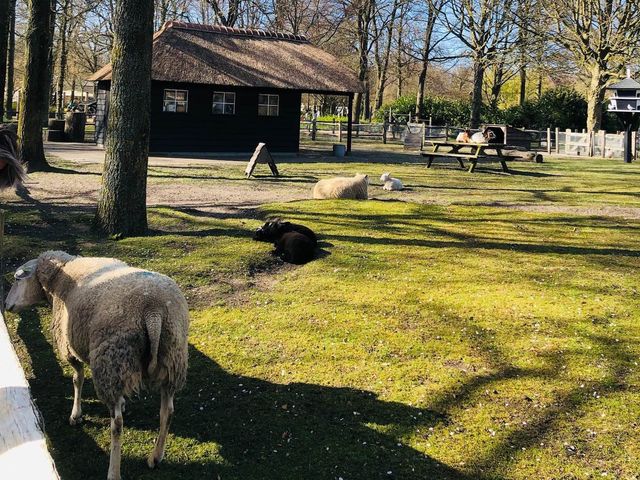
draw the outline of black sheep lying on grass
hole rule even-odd
[[[306,226],[283,221],[280,219],[268,220],[262,227],[256,230],[253,238],[258,241],[273,242],[276,248],[275,253],[287,263],[302,264],[306,263],[314,258],[315,251],[317,244],[317,238],[314,232]]]
[[[314,258],[315,245],[309,237],[298,232],[291,231],[283,234],[275,243],[276,248],[275,253],[286,262],[299,265],[304,264],[310,261]]]

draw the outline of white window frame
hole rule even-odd
[[[189,91],[182,89],[164,89],[163,100],[163,113],[188,113],[189,95]],[[181,101],[177,100],[177,92],[185,92],[185,100]],[[185,110],[184,112],[178,112],[177,110],[178,104],[184,104]],[[174,97],[173,100],[167,98],[167,92],[173,92]],[[173,105],[173,110],[167,108],[168,105]]]
[[[213,91],[212,108],[212,114],[217,115],[235,115],[236,111],[235,109],[236,101],[236,92],[220,91]],[[223,102],[215,102],[215,95],[223,95]],[[228,104],[233,106],[233,110],[231,113],[227,113],[225,108]],[[216,105],[222,105],[222,112],[217,112],[213,111]],[[233,97],[233,101],[228,101],[228,95]]]
[[[279,94],[258,94],[258,116],[279,116]],[[267,113],[260,113],[260,107],[266,107]],[[267,103],[260,103],[261,97],[266,97]],[[275,113],[272,113],[274,108],[275,106]],[[275,104],[273,101],[275,98]]]

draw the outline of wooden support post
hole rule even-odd
[[[599,131],[600,139],[601,155],[603,158],[606,157],[606,132],[605,130],[601,130]]]
[[[560,153],[559,130],[560,129],[556,127],[555,130],[555,153],[558,154]]]
[[[382,140],[383,144],[386,144],[387,142],[387,136],[388,122],[385,120],[383,123],[383,127]]]
[[[443,140],[448,141],[449,135],[449,126],[447,125],[445,125],[445,139]]]
[[[342,141],[342,122],[340,121],[338,121],[338,142],[341,143]]]
[[[571,129],[566,129],[565,134],[565,154],[570,154],[571,132],[572,134]]]
[[[423,122],[421,125],[421,140],[420,151],[424,150],[426,131],[426,126]]]
[[[588,134],[588,151],[587,153],[589,157],[593,157],[595,148],[594,146],[595,144],[595,132],[591,130]]]
[[[347,144],[346,153],[348,156],[351,152],[352,146],[352,139],[353,117],[353,106],[354,94],[349,92],[348,108],[347,131]]]
[[[638,132],[634,131],[632,133],[632,157],[635,161],[636,159],[637,150],[636,147],[637,137],[637,133]]]
[[[552,145],[551,144],[551,129],[549,128],[547,128],[547,154],[551,154]]]
[[[311,134],[311,138],[314,142],[316,140],[317,126],[317,121],[315,117],[312,120],[312,127]]]

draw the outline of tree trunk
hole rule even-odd
[[[484,77],[484,66],[481,59],[476,59],[474,65],[473,89],[472,92],[471,104],[470,127],[473,128],[478,128],[480,124],[482,101],[482,92]]]
[[[12,118],[14,114],[13,100],[14,86],[14,75],[15,53],[15,35],[16,13],[16,0],[10,0],[10,17],[8,43],[8,54],[6,82],[6,101],[5,112],[9,118]]]
[[[49,72],[48,63],[51,40],[50,35],[51,5],[49,0],[27,0],[29,15],[28,22],[25,34],[25,75],[22,94],[20,100],[18,131],[21,161],[27,163],[29,172],[48,169],[49,165],[45,159],[42,136],[42,120],[46,113],[45,108],[48,104],[48,76]]]
[[[431,42],[436,19],[440,11],[441,5],[435,6],[433,2],[428,2],[428,16],[423,41],[423,45],[421,55],[421,69],[418,78],[416,101],[416,107],[415,114],[418,119],[427,117],[424,106],[426,80],[432,47]]]
[[[7,55],[7,45],[11,12],[10,0],[0,0],[0,95],[4,96],[6,77]],[[4,102],[0,101],[0,123],[4,116]]]
[[[608,78],[604,71],[600,66],[596,65],[591,70],[591,80],[589,89],[587,95],[587,118],[586,127],[588,132],[596,131],[600,129],[602,117],[602,106],[605,92],[605,88]]]
[[[143,234],[147,231],[146,194],[150,123],[151,63],[154,0],[117,0],[114,16],[114,35],[112,55],[112,79],[104,171],[96,219],[96,225],[107,234],[119,237]]]
[[[521,65],[519,73],[520,81],[519,104],[521,106],[523,106],[526,100],[526,83],[527,79],[526,74],[526,69],[524,65]]]
[[[403,75],[402,62],[403,30],[404,24],[403,19],[401,19],[398,28],[398,43],[396,61],[397,88],[396,93],[396,98],[400,98],[403,93]]]
[[[386,30],[387,32],[385,49],[382,61],[378,61],[378,77],[377,88],[374,103],[374,110],[377,111],[381,108],[383,101],[388,75],[388,68],[393,37],[399,0],[394,0],[392,12]],[[377,50],[378,40],[376,40],[376,48]],[[380,58],[377,54],[375,58]]]
[[[57,4],[57,0],[50,0],[50,18],[49,23],[50,27],[47,64],[46,95],[44,98],[45,103],[42,112],[42,125],[46,126],[48,121],[49,109],[52,105],[51,100],[55,94],[55,91],[53,79],[55,59],[55,55],[53,41],[55,37],[55,29],[56,25],[55,18]]]
[[[491,87],[491,93],[490,104],[493,111],[497,111],[501,91],[504,81],[504,65],[503,61],[499,61],[494,67],[494,79],[493,83]]]
[[[67,64],[67,40],[69,16],[69,8],[70,0],[65,0],[63,11],[63,16],[60,31],[59,60],[59,65],[57,93],[57,107],[56,111],[58,118],[63,118],[64,106],[64,89]]]

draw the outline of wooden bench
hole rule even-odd
[[[462,159],[467,159],[470,163],[468,172],[473,173],[477,166],[478,161],[489,161],[500,162],[503,172],[510,173],[506,162],[519,158],[515,156],[503,154],[504,145],[500,144],[478,143],[468,143],[444,141],[428,141],[433,147],[433,152],[422,152],[421,155],[427,158],[427,168],[430,168],[435,157],[448,158],[455,158],[459,163],[462,168],[466,168]],[[450,149],[447,151],[440,151],[445,147]],[[486,151],[495,152],[490,154]],[[465,153],[463,150],[469,150]]]

